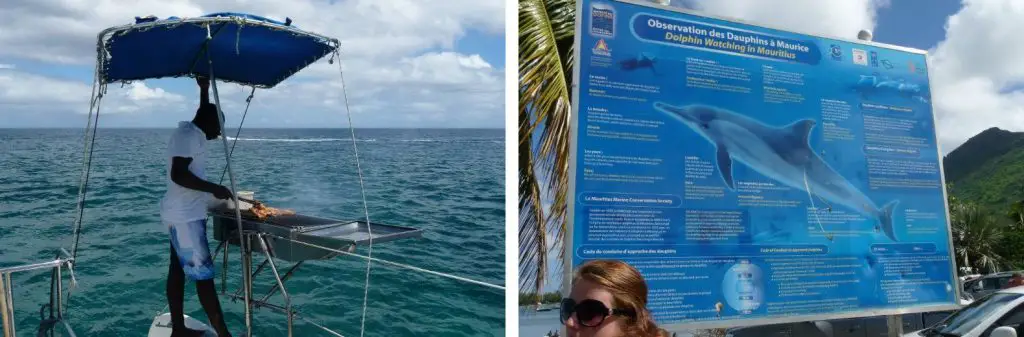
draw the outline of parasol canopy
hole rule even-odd
[[[338,48],[338,40],[292,27],[290,18],[283,22],[245,13],[214,13],[195,18],[177,18],[136,17],[136,23],[103,30],[98,37],[99,76],[103,83],[152,79],[170,77],[193,77],[197,75],[209,77],[209,61],[211,57],[217,79],[254,87],[271,88]]]

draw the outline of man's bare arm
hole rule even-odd
[[[172,161],[171,176],[171,180],[175,183],[183,187],[194,190],[210,193],[219,199],[225,199],[230,198],[232,194],[230,190],[224,186],[212,183],[199,178],[188,169],[193,159],[184,157],[173,157]]]
[[[202,77],[196,76],[197,83],[200,88],[200,105],[204,105],[209,103],[209,79]]]

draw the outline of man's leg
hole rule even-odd
[[[171,257],[169,267],[166,289],[166,293],[171,316],[172,327],[184,327],[183,307],[184,293],[184,274],[177,259],[178,259],[174,250],[172,243],[170,252]]]
[[[171,228],[172,239],[170,251],[171,253],[166,290],[167,294],[168,304],[170,310],[172,327],[172,337],[197,337],[205,335],[203,331],[189,329],[185,326],[183,309],[185,276],[179,258],[175,249],[175,228]]]
[[[219,337],[227,337],[231,336],[227,329],[223,316],[213,279],[196,281],[196,288],[201,303],[209,319],[212,326],[217,332]]]
[[[213,280],[214,276],[214,267],[206,234],[206,218],[189,224],[190,236],[193,247],[190,263],[184,270],[185,274],[196,282],[196,287],[200,302],[204,309],[210,322],[211,327],[215,329],[219,337],[231,337],[225,323]]]

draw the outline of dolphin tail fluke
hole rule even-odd
[[[730,155],[724,145],[719,144],[717,147],[717,162],[720,173],[723,180],[731,190],[735,190],[734,186],[732,164],[732,160]]]
[[[899,203],[899,200],[893,200],[885,205],[879,212],[878,216],[880,224],[883,230],[887,237],[896,242],[898,241],[896,237],[893,225],[893,214],[894,210]]]

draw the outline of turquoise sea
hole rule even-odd
[[[423,237],[374,245],[374,257],[504,286],[504,176],[504,130],[463,130],[367,129],[356,131],[366,187],[371,221],[424,229]],[[166,306],[165,285],[169,250],[166,229],[159,221],[159,201],[165,189],[165,160],[163,155],[170,129],[100,129],[97,138],[76,270],[79,287],[73,291],[66,316],[79,336],[144,336],[155,315]],[[83,129],[0,129],[0,267],[51,260],[61,246],[70,249],[79,174],[82,162]],[[273,207],[292,209],[298,213],[340,219],[364,218],[349,129],[242,129],[231,161],[241,190],[255,191],[255,197]],[[372,268],[365,336],[504,336],[504,291],[375,263]],[[346,336],[359,336],[366,260],[343,256],[331,260],[306,263],[287,284],[294,303],[307,317]],[[35,336],[40,306],[48,301],[49,271],[14,273],[16,322],[19,336]],[[266,308],[254,312],[254,336],[285,336],[285,317]],[[217,180],[224,167],[223,149],[220,139],[209,142],[208,179]],[[244,329],[243,306],[220,296],[230,327],[237,337]],[[233,293],[240,283],[239,250],[232,246],[228,274],[228,291]],[[192,284],[186,284],[186,314],[206,321]],[[329,336],[316,327],[296,319],[295,336]],[[254,294],[268,291],[273,279],[264,274],[255,281]],[[220,288],[221,259],[216,259],[217,284]],[[277,260],[280,269],[291,264]],[[217,246],[210,232],[211,250]],[[281,304],[278,294],[271,301]]]

